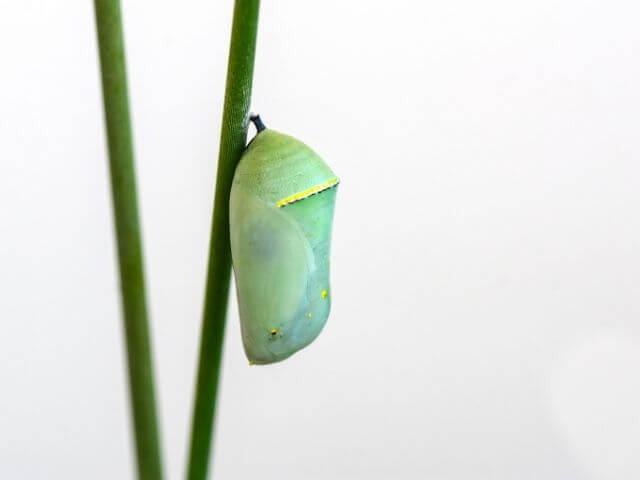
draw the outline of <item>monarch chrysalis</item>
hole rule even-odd
[[[267,364],[283,360],[309,344],[317,337],[326,322],[330,310],[329,263],[331,233],[335,198],[338,179],[320,157],[303,143],[289,136],[265,128],[259,117],[251,116],[258,131],[244,152],[235,172],[230,195],[230,238],[244,349],[251,364]]]

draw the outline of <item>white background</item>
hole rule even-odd
[[[333,310],[325,331],[313,345],[282,364],[250,368],[242,352],[235,296],[229,313],[214,463],[215,479],[236,479],[627,480],[640,477],[640,265],[639,6],[630,0],[557,1],[453,0],[444,2],[264,0],[262,4],[252,106],[271,128],[299,137],[322,155],[340,177],[332,257]],[[133,479],[134,471],[92,1],[3,1],[0,17],[0,479]],[[232,1],[125,1],[124,16],[157,379],[167,478],[183,476],[196,358],[232,8]]]

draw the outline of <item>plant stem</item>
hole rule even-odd
[[[114,213],[120,275],[120,282],[124,319],[131,401],[136,443],[138,479],[162,479],[162,467],[154,392],[150,334],[148,325],[143,266],[143,259],[137,200],[131,128],[130,123],[126,77],[125,54],[119,0],[94,0],[102,81]]]
[[[204,480],[207,476],[214,424],[217,394],[221,367],[221,358],[231,273],[231,257],[229,233],[229,197],[234,171],[245,147],[247,133],[258,22],[259,0],[235,0],[228,65],[214,203],[209,252],[209,257],[201,335],[199,359],[194,402],[187,476],[188,480]]]

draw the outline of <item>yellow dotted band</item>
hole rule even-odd
[[[334,178],[327,181],[297,193],[288,196],[276,202],[276,207],[280,208],[284,206],[306,198],[312,195],[316,194],[333,187],[337,185],[339,182],[337,178]]]

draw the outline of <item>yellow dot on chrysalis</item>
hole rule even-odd
[[[312,318],[312,314],[310,311],[307,315],[308,318]]]
[[[270,330],[270,333],[272,337],[277,335],[278,331],[276,328],[274,328]]]
[[[321,295],[322,298],[325,299],[326,299],[328,295],[328,291],[325,289],[326,290],[322,290]]]

